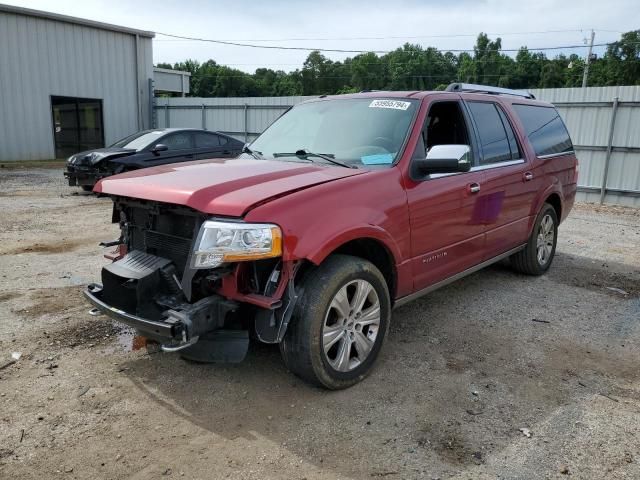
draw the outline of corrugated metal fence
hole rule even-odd
[[[580,190],[579,199],[585,201],[640,206],[640,86],[620,86],[616,87],[566,88],[531,90],[536,97],[556,105],[570,132],[580,164],[579,184]]]
[[[570,131],[580,163],[579,191],[578,200],[585,201],[640,206],[640,86],[606,87],[547,89],[532,90],[536,98],[553,103],[557,106]],[[220,131],[246,141],[251,141],[291,106],[311,97],[290,97],[214,98],[157,98],[154,110],[155,124],[159,127],[192,127]]]

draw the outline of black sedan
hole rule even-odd
[[[79,186],[87,191],[91,191],[96,182],[102,178],[126,171],[171,163],[211,158],[235,157],[240,154],[244,145],[241,141],[221,133],[195,129],[173,128],[165,128],[138,132],[115,143],[109,147],[81,152],[69,157],[64,175],[68,180],[70,186]]]

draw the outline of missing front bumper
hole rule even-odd
[[[117,261],[104,267],[102,273],[103,284],[90,284],[84,293],[89,302],[100,312],[139,331],[146,336],[167,344],[167,349],[177,349],[193,344],[199,337],[214,331],[224,328],[227,315],[238,308],[238,304],[219,295],[212,295],[191,303],[187,302],[175,280],[175,267],[170,260],[137,250],[133,250]]]
[[[135,315],[105,303],[103,299],[104,291],[102,285],[93,283],[89,285],[83,293],[88,300],[97,310],[113,319],[129,326],[152,338],[162,340],[181,340],[183,335],[184,327],[180,324],[148,319]]]

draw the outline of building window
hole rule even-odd
[[[102,99],[91,99],[71,97],[51,96],[51,104],[56,158],[65,158],[81,151],[104,147]]]

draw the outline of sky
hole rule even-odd
[[[518,2],[503,0],[354,0],[350,1],[242,0],[141,0],[135,1],[113,0],[0,0],[3,3],[90,19],[155,32],[154,47],[154,63],[167,62],[172,64],[187,59],[194,59],[201,62],[212,59],[219,63],[250,72],[261,67],[290,71],[301,67],[309,52],[250,48],[174,39],[160,34],[165,33],[183,36],[279,46],[376,51],[392,50],[407,42],[444,49],[472,49],[478,32],[487,32],[491,38],[501,37],[503,48],[518,48],[524,45],[533,48],[584,44],[592,28],[596,31],[595,44],[616,41],[622,32],[638,29],[638,0],[565,0],[561,1],[541,0]],[[325,52],[325,56],[334,60],[341,60],[356,53]],[[587,48],[577,48],[562,52],[586,55]],[[562,51],[549,51],[546,56],[552,57]],[[602,53],[605,48],[597,48],[594,52]]]

